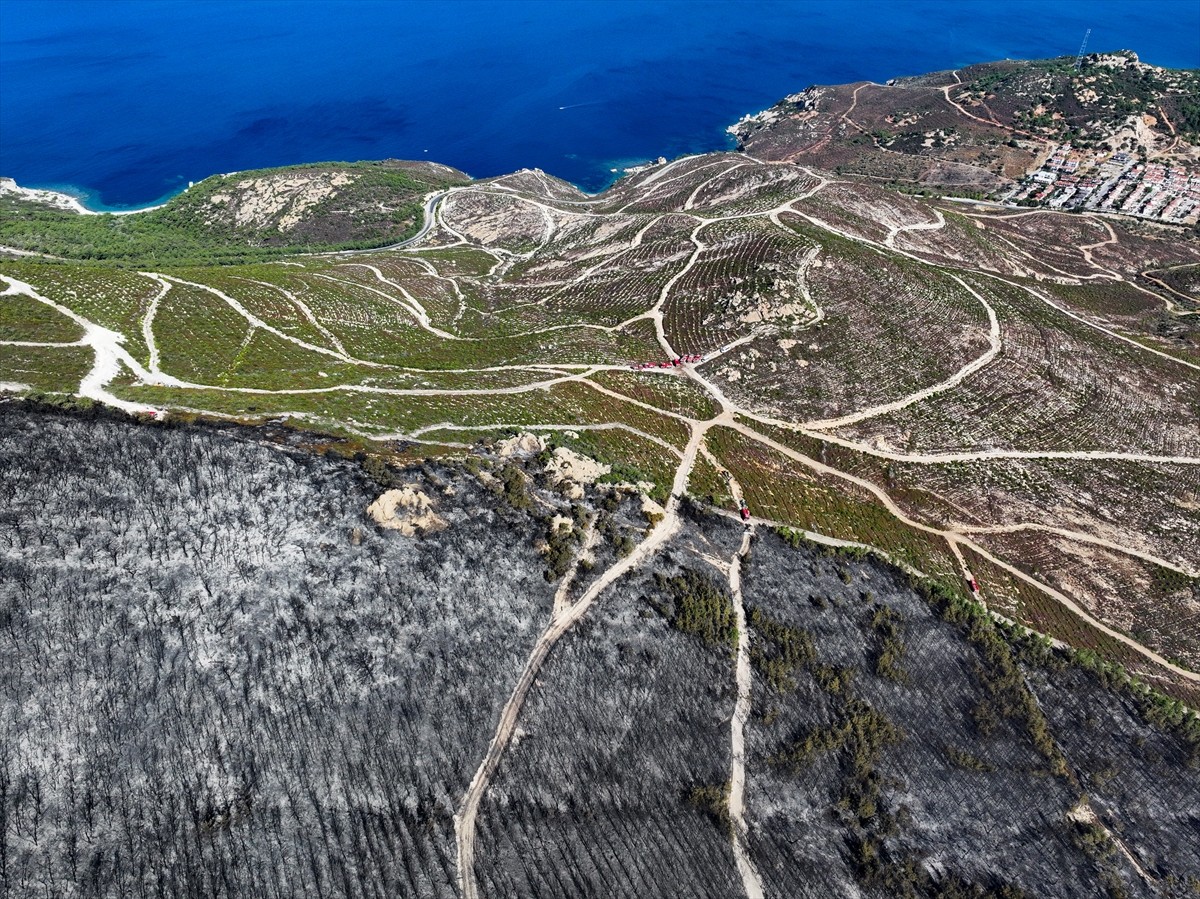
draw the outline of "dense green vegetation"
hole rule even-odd
[[[671,577],[656,572],[655,580],[659,595],[650,600],[656,609],[676,629],[700,638],[708,646],[735,649],[737,644],[737,631],[734,612],[730,595],[708,576],[693,568],[685,568],[677,576]]]
[[[874,608],[871,619],[871,624],[877,643],[874,661],[875,675],[903,684],[908,678],[901,664],[906,647],[900,630],[901,616],[889,606],[879,605]]]
[[[816,729],[792,743],[775,756],[774,762],[782,766],[797,770],[807,763],[811,757],[821,752],[848,749],[851,762],[856,770],[866,772],[877,759],[882,748],[900,740],[903,735],[883,716],[861,699],[850,699],[836,723],[826,727]]]
[[[6,299],[0,306],[0,332],[7,340],[54,343],[68,343],[81,339],[84,330],[75,322],[63,316],[55,310],[29,297],[18,295]]]
[[[572,507],[572,524],[566,525],[550,516],[543,518],[546,528],[546,553],[547,569],[544,575],[548,581],[555,581],[567,573],[578,552],[578,548],[586,528],[593,517],[584,504],[578,504]],[[582,559],[580,564],[586,568],[590,563]]]
[[[816,659],[816,651],[811,635],[800,629],[775,620],[760,609],[749,609],[748,620],[751,631],[750,658],[751,664],[772,690],[779,692],[794,690],[796,686],[795,674],[797,670],[813,663]]]
[[[387,161],[317,164],[212,176],[157,209],[130,215],[83,215],[11,197],[0,198],[0,245],[71,259],[109,261],[124,265],[201,264],[229,264],[261,261],[299,252],[377,247],[403,240],[416,232],[422,223],[422,197],[431,191],[464,182],[450,174],[432,178],[432,169]],[[281,209],[239,224],[227,211],[234,204],[242,201],[247,190],[238,186],[250,180],[289,176],[331,177],[342,173],[353,180],[305,209],[301,221],[290,228],[281,221]],[[213,201],[216,195],[230,196],[230,202]]]
[[[514,462],[509,462],[500,470],[498,482],[494,485],[496,493],[504,498],[506,502],[514,508],[520,510],[528,509],[531,503],[528,491],[525,473],[519,465]]]

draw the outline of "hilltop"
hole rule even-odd
[[[1064,176],[1084,173],[1117,155],[1119,171],[1144,162],[1177,169],[1182,173],[1181,193],[1193,201],[1189,209],[1166,219],[1194,225],[1200,205],[1200,71],[1166,69],[1142,63],[1133,52],[1087,55],[1076,68],[1075,58],[995,62],[879,84],[867,82],[836,86],[812,86],[729,128],[743,150],[761,158],[802,162],[843,173],[855,173],[901,186],[958,192],[966,195],[1012,197],[1016,183],[1028,178],[1063,148],[1076,153],[1076,163]]]

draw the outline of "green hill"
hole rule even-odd
[[[291,253],[333,249],[378,247],[402,241],[416,233],[422,223],[422,199],[427,193],[471,181],[464,173],[439,164],[390,161],[320,163],[211,176],[157,209],[130,215],[84,215],[9,196],[0,197],[0,244],[23,250],[71,259],[112,261],[133,265],[153,263],[233,263],[259,261]]]

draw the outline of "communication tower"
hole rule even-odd
[[[1092,29],[1088,28],[1079,49],[1074,67],[1077,71],[1081,68],[1082,62],[1089,37]]]

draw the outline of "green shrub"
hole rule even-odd
[[[854,675],[854,668],[834,666],[822,663],[812,666],[812,672],[820,687],[832,695],[838,695],[848,692],[853,681]]]
[[[900,616],[888,606],[879,606],[874,609],[871,620],[871,626],[874,632],[877,644],[874,662],[874,674],[900,684],[907,683],[908,675],[901,666],[906,647],[899,630]]]
[[[733,824],[729,809],[729,798],[732,786],[730,782],[722,784],[700,785],[687,790],[684,797],[688,804],[702,811],[716,823],[727,835],[732,833]]]
[[[904,737],[903,731],[863,700],[853,697],[844,706],[837,721],[831,726],[815,729],[802,738],[794,741],[772,756],[773,763],[794,771],[801,769],[813,755],[830,750],[845,750],[851,770],[857,777],[862,777],[872,770],[883,748],[901,741]]]
[[[809,665],[816,660],[816,650],[811,636],[805,631],[787,625],[773,619],[756,607],[748,612],[748,622],[751,630],[750,651],[750,661],[771,690],[782,693],[795,689],[796,683],[794,676],[796,669]]]
[[[963,769],[981,772],[991,772],[995,770],[990,764],[966,751],[951,746],[946,748],[946,753],[951,762],[958,767]]]
[[[700,638],[708,647],[737,649],[737,630],[731,596],[709,577],[696,569],[686,568],[678,575],[672,578],[656,572],[655,580],[659,593],[664,595],[662,599],[652,600],[655,607],[676,629]]]
[[[526,483],[526,477],[524,472],[518,464],[510,461],[500,470],[499,477],[503,497],[513,508],[521,510],[528,509],[531,503]]]

